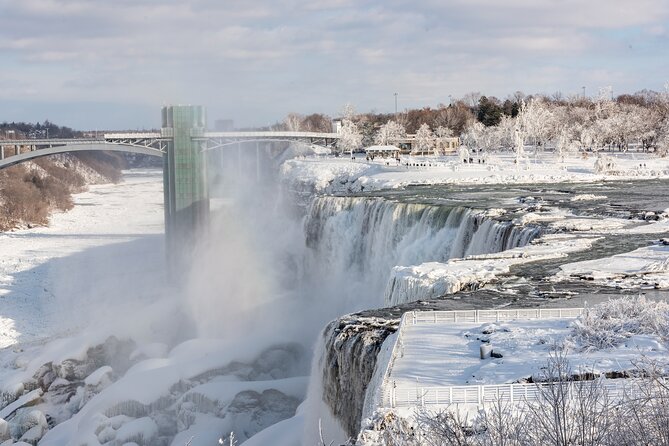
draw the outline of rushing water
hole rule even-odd
[[[430,261],[440,262],[473,254],[493,253],[525,245],[541,233],[540,227],[532,226],[520,226],[507,221],[497,221],[469,208],[413,203],[406,203],[380,198],[352,197],[321,197],[313,200],[308,210],[304,225],[310,278],[317,278],[324,290],[334,290],[351,302],[348,310],[382,306],[383,291],[387,284],[392,268],[398,265],[414,265]]]

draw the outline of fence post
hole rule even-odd
[[[475,323],[479,323],[480,322],[479,315],[479,310],[475,310]]]
[[[562,318],[562,310],[561,307],[558,311],[559,317]]]
[[[510,403],[512,403],[514,402],[514,398],[513,393],[514,386],[512,383],[510,386]]]
[[[482,404],[483,390],[483,386],[479,385],[478,384],[477,389],[478,404],[479,406]]]
[[[449,404],[452,404],[453,402],[453,388],[451,385],[449,388]]]

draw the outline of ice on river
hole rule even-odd
[[[89,191],[73,196],[75,206],[70,212],[53,214],[49,227],[39,227],[0,233],[0,348],[59,336],[98,318],[97,309],[112,300],[119,306],[123,305],[125,296],[147,295],[141,287],[162,282],[154,280],[156,274],[162,274],[159,266],[163,259],[163,220],[162,173],[158,171],[135,171],[125,173],[123,184],[90,185]],[[157,295],[155,289],[149,295]]]

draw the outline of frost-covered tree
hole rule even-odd
[[[390,120],[385,124],[381,126],[375,136],[374,142],[378,145],[395,145],[399,144],[402,140],[406,138],[406,131],[404,127],[400,124],[392,120]]]
[[[341,125],[339,134],[340,138],[337,144],[338,148],[344,153],[349,152],[351,157],[353,157],[353,152],[357,149],[361,147],[363,136],[356,123],[348,119],[343,119]]]
[[[468,126],[462,136],[463,145],[472,150],[475,150],[479,148],[481,144],[480,143],[483,137],[486,128],[484,124],[477,121]]]
[[[423,154],[428,153],[432,150],[435,145],[435,139],[433,133],[430,128],[428,124],[423,123],[420,127],[416,133],[415,138],[416,148],[415,146],[415,151]]]
[[[354,105],[350,103],[346,103],[343,108],[342,113],[342,118],[345,119],[351,120],[355,117],[356,113]]]
[[[542,99],[538,98],[533,98],[522,106],[518,116],[523,133],[525,139],[529,139],[534,147],[535,155],[539,146],[543,146],[555,136],[555,128],[553,116],[550,105]]]
[[[527,106],[525,102],[523,102],[520,107],[519,114],[515,120],[514,131],[514,142],[513,146],[516,157],[515,161],[518,166],[525,157],[525,140],[527,136],[528,132],[525,124],[527,120],[523,117],[527,112]]]
[[[453,137],[454,133],[449,127],[440,126],[435,129],[433,137],[435,138],[434,145],[435,155],[442,155],[442,149],[448,139]]]
[[[343,153],[349,152],[352,159],[354,150],[361,148],[363,136],[358,124],[354,121],[355,113],[355,109],[353,105],[347,102],[342,112],[342,117],[341,126],[339,130],[339,140],[337,144],[338,149]]]
[[[284,124],[287,131],[300,131],[303,118],[302,116],[296,113],[289,113],[284,120]]]

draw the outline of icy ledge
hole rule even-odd
[[[384,300],[386,306],[392,306],[414,301],[433,299],[454,294],[461,290],[477,288],[494,280],[497,276],[508,273],[511,267],[515,265],[549,259],[566,257],[570,253],[585,250],[601,237],[583,237],[571,234],[547,234],[524,247],[515,248],[500,253],[469,256],[462,259],[453,259],[445,263],[433,262],[424,263],[416,266],[398,266],[393,268],[385,291]]]
[[[642,288],[669,289],[669,246],[661,244],[637,249],[633,251],[603,258],[567,264],[560,267],[560,271],[552,280],[559,281],[578,279],[586,280],[610,287],[628,289],[641,287]]]

